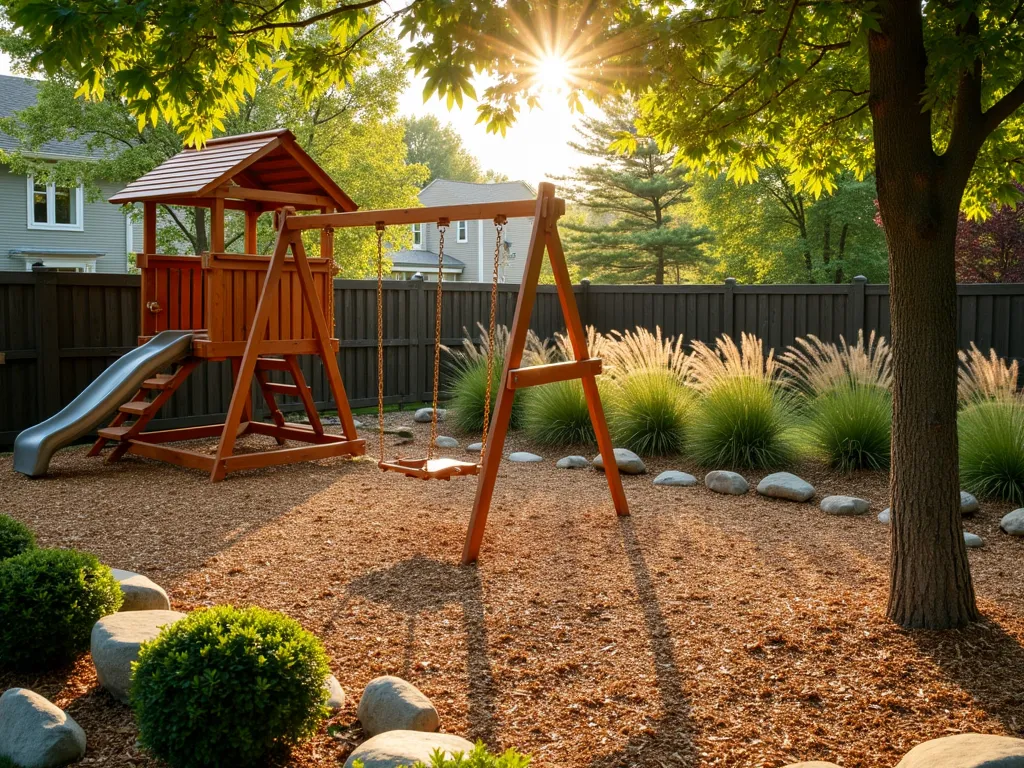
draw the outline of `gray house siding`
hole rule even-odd
[[[114,184],[101,184],[103,199],[91,200],[86,196],[83,204],[82,231],[33,229],[28,226],[28,185],[26,177],[12,174],[0,166],[0,271],[26,271],[26,259],[16,252],[43,253],[47,250],[88,254],[100,254],[95,260],[95,271],[101,273],[123,273],[127,271],[128,238],[126,217],[119,207],[106,202],[106,198],[116,193],[120,187]],[[134,245],[137,251],[141,245],[141,232]]]

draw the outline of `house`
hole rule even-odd
[[[490,282],[493,272],[493,262],[496,237],[494,223],[490,220],[452,221],[445,235],[443,273],[446,279],[468,282]],[[436,179],[419,192],[419,200],[425,206],[451,205],[522,200],[536,198],[536,191],[524,182],[476,183]],[[393,279],[408,279],[418,272],[427,280],[436,280],[439,238],[437,224],[412,225],[413,247],[389,253],[393,264],[392,275]],[[499,265],[499,281],[518,284],[522,278],[533,221],[533,217],[509,219],[505,227]]]
[[[0,271],[30,271],[35,264],[69,271],[88,272],[124,273],[128,271],[128,254],[141,244],[139,227],[118,207],[105,201],[121,187],[115,183],[99,183],[100,198],[90,199],[83,185],[68,187],[36,182],[33,177],[13,174],[0,163]],[[7,117],[36,103],[38,81],[20,77],[0,76],[0,116]],[[65,159],[95,160],[84,140],[47,141],[34,154],[37,158],[56,161]],[[0,132],[0,151],[18,150],[18,141],[13,137]]]

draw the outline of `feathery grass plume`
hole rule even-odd
[[[960,479],[962,487],[979,496],[1004,500],[1019,504],[1024,502],[1024,405],[1018,399],[1003,399],[975,401],[963,409],[958,418]]]
[[[615,330],[611,331],[603,356],[608,373],[613,376],[629,375],[639,371],[655,371],[664,370],[681,381],[685,381],[688,364],[682,336],[664,338],[660,327],[656,327],[653,333],[647,329],[639,326],[633,331],[622,332]]]
[[[855,381],[846,381],[832,386],[811,399],[807,406],[805,434],[809,452],[823,459],[834,469],[846,472],[859,469],[883,470],[889,467],[891,450],[892,402],[890,392],[882,387]]]
[[[959,399],[963,405],[986,400],[1014,399],[1018,394],[1017,386],[1019,370],[1018,361],[1009,362],[998,357],[994,349],[990,349],[987,358],[972,341],[969,352],[959,351],[958,391]]]
[[[627,372],[620,371],[608,384],[608,419],[610,431],[616,446],[627,448],[641,455],[661,455],[681,453],[684,449],[687,427],[696,397],[670,368],[658,367],[639,367]]]
[[[760,380],[774,384],[778,374],[777,363],[771,350],[765,355],[761,340],[753,334],[743,333],[739,347],[728,335],[720,336],[712,347],[700,341],[693,341],[686,368],[687,381],[700,392],[708,392],[721,382],[741,378]]]
[[[796,339],[794,344],[778,356],[779,365],[785,375],[783,381],[794,386],[797,390],[813,396],[821,394],[841,385],[852,383],[874,386],[888,390],[891,384],[890,348],[883,336],[877,336],[873,330],[866,340],[862,329],[858,334],[857,344],[850,346],[841,335],[839,345],[824,341],[813,335]]]
[[[589,325],[585,328],[588,352],[591,358],[604,358],[611,343],[610,339],[596,330],[595,326]],[[570,361],[576,359],[567,333],[554,332],[554,340],[550,362]]]

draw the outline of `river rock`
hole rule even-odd
[[[467,446],[467,452],[479,454],[483,448],[483,442],[476,442]]]
[[[469,754],[473,748],[473,744],[465,739],[451,734],[433,733],[426,733],[418,731],[394,730],[373,737],[363,743],[352,752],[343,768],[352,768],[358,760],[364,768],[402,768],[415,765],[431,765],[433,752],[439,749],[444,751],[447,758],[452,758],[456,753]]]
[[[543,461],[543,457],[530,452],[518,451],[510,454],[508,457],[509,461],[520,463],[535,463]]]
[[[808,762],[803,762],[788,764],[782,768],[839,768],[841,767],[831,762],[817,761],[810,761]]]
[[[962,515],[972,515],[979,510],[979,503],[975,496],[968,492],[961,490],[960,493],[960,505]]]
[[[440,726],[440,720],[436,709],[430,700],[412,684],[400,678],[392,676],[383,676],[372,680],[365,688],[358,706],[357,715],[365,732],[372,736],[391,731],[435,732]]]
[[[434,440],[434,445],[439,448],[446,449],[456,448],[459,447],[459,442],[455,438],[448,436],[439,436]]]
[[[57,768],[79,760],[84,756],[86,748],[86,735],[80,726],[62,710],[42,696],[30,690],[21,688],[9,688],[0,697],[0,757],[6,757],[20,768]]]
[[[675,486],[688,487],[696,485],[698,481],[694,476],[684,472],[673,470],[667,470],[658,475],[652,483],[657,486]]]
[[[621,473],[632,475],[646,474],[647,470],[645,464],[637,454],[627,449],[619,448],[614,448],[614,454],[617,466]],[[604,471],[604,464],[602,456],[599,453],[591,462],[596,469]]]
[[[567,469],[586,468],[591,466],[589,461],[584,456],[576,455],[562,457],[556,463],[557,468]]]
[[[887,507],[878,514],[877,518],[880,523],[887,524],[891,523],[891,507]]]
[[[1024,536],[1024,508],[1020,508],[1012,511],[1003,517],[1000,523],[1000,527],[1002,531],[1008,534],[1018,536]]]
[[[430,423],[432,420],[433,408],[429,407],[426,407],[416,410],[413,416],[413,420],[418,423]],[[444,420],[446,415],[446,409],[437,409],[437,420],[440,422]]]
[[[121,702],[127,703],[132,674],[131,665],[137,659],[141,643],[157,638],[162,627],[172,624],[186,615],[178,612],[163,610],[147,610],[115,613],[101,618],[93,627],[91,634],[91,654],[100,684]]]
[[[344,691],[336,677],[332,674],[327,677],[324,686],[327,690],[328,694],[328,699],[326,705],[332,712],[336,712],[340,710],[344,707],[345,699],[345,695]]]
[[[985,545],[983,539],[979,536],[970,532],[964,531],[963,535],[965,544],[969,548],[981,548]]]
[[[119,582],[124,599],[120,611],[159,610],[171,610],[171,605],[165,590],[145,576],[129,571],[112,568],[112,573],[115,579]]]
[[[716,470],[708,473],[705,478],[705,483],[706,487],[715,492],[723,494],[734,495],[742,495],[748,492],[749,485],[745,478],[737,473],[724,470]]]
[[[792,473],[786,472],[776,472],[763,478],[756,487],[757,493],[768,497],[800,502],[805,502],[813,497],[815,490],[813,486]]]
[[[1005,736],[966,733],[934,739],[918,745],[908,752],[895,768],[1024,768],[1024,740]]]
[[[820,509],[827,514],[837,516],[849,516],[866,514],[870,508],[870,503],[866,500],[855,497],[837,495],[825,497],[820,504]]]

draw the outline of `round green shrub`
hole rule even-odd
[[[26,525],[6,515],[0,515],[0,561],[36,548],[35,538],[32,532]]]
[[[593,444],[596,440],[582,385],[577,379],[552,383],[528,389],[525,394],[522,426],[529,437],[539,444],[555,446]]]
[[[793,425],[793,411],[787,398],[774,382],[750,376],[733,376],[718,380],[707,390],[694,409],[687,444],[688,452],[702,465],[720,468],[768,468],[780,466],[792,460],[794,453],[790,432]]]
[[[158,638],[143,645],[134,669],[130,694],[143,746],[175,768],[256,765],[314,734],[327,715],[325,681],[329,673],[328,661],[320,641],[291,618],[264,609],[223,606],[197,611],[163,630]]]
[[[450,398],[447,404],[450,420],[464,432],[480,432],[483,427],[484,404],[486,400],[487,374],[486,358],[465,359],[452,366],[448,386]],[[502,360],[498,358],[493,366],[491,373],[492,382],[491,391],[491,414],[493,415],[498,392],[501,390]],[[510,424],[510,428],[517,428],[522,424],[524,409],[524,397],[517,395],[513,402]]]
[[[883,470],[889,468],[891,448],[892,404],[890,393],[881,387],[854,383],[846,383],[825,391],[813,398],[807,405],[806,437],[809,450],[822,458],[833,468],[844,472],[861,469]]]
[[[966,406],[958,417],[960,478],[962,487],[976,495],[1019,503],[1024,502],[1024,404],[1014,400],[994,400]]]
[[[73,550],[33,549],[0,562],[0,665],[18,668],[46,668],[67,663],[89,648],[91,630],[97,620],[118,610],[123,602],[121,588],[108,567],[100,563],[93,555]]]
[[[679,453],[683,451],[688,423],[695,396],[669,370],[641,369],[616,379],[613,386],[608,387],[608,416],[609,426],[615,445],[632,450],[638,454],[647,456]]]

